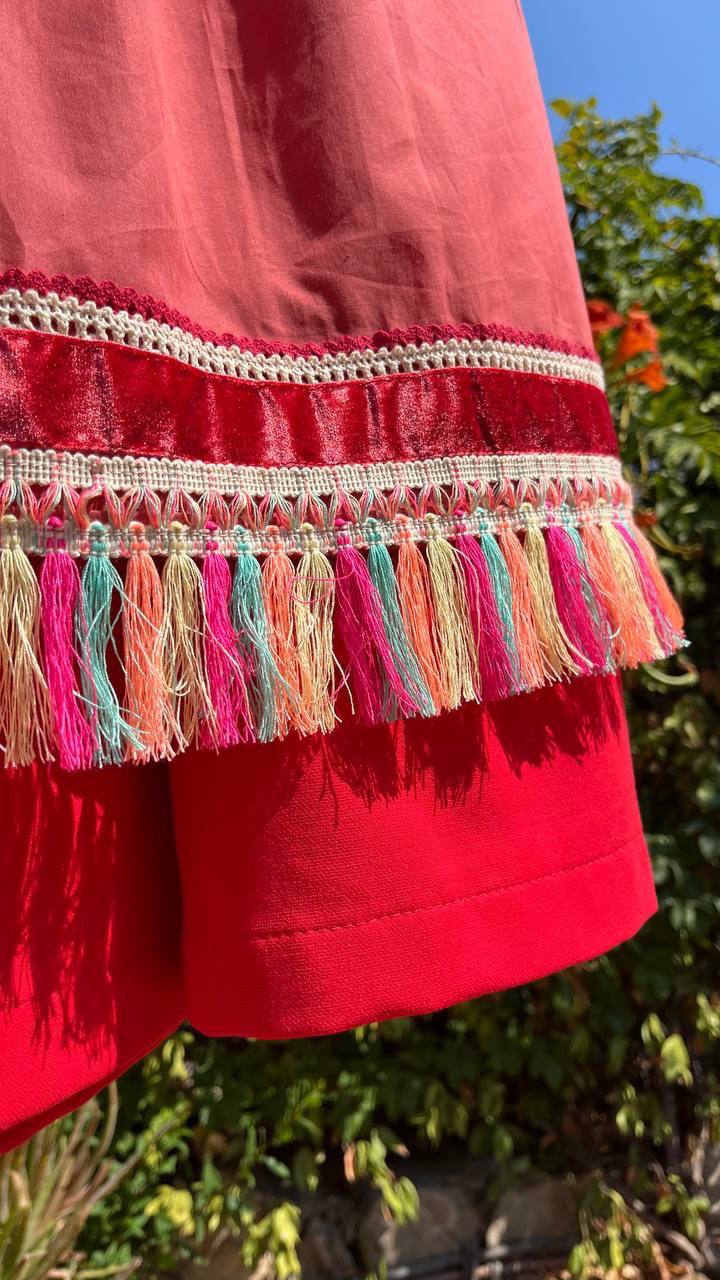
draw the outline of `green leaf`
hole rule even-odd
[[[284,1162],[271,1155],[260,1155],[259,1162],[263,1164],[269,1171],[282,1180],[289,1180],[291,1176],[290,1168]]]
[[[558,98],[550,101],[549,106],[556,114],[563,118],[568,118],[574,110],[573,105],[569,100]]]
[[[668,1082],[681,1084],[689,1087],[692,1083],[692,1075],[688,1051],[683,1038],[676,1033],[666,1038],[660,1049],[661,1066],[664,1077]]]

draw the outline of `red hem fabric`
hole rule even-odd
[[[337,1033],[371,1021],[430,1013],[464,1001],[529,982],[598,956],[633,936],[655,911],[657,903],[642,832],[619,849],[568,869],[486,894],[375,918],[352,927],[304,931],[255,942],[242,982],[259,983],[256,1011],[242,1028],[226,1015],[221,994],[215,1008],[204,1006],[193,1023],[203,1035],[266,1039],[297,1038]],[[20,1057],[19,1045],[33,1063],[32,1115],[3,1130],[0,1114],[0,1154],[12,1150],[54,1120],[76,1109],[160,1044],[183,1021],[175,974],[168,971],[166,959],[148,952],[129,971],[119,1015],[133,1027],[132,1047],[83,1060],[81,1051],[69,1048],[59,1026],[44,1049],[40,1070],[35,1050],[27,1049],[34,1021],[26,1006],[14,1012],[6,1032]],[[289,1012],[284,1026],[266,1020],[260,1006],[270,970],[280,969]],[[317,1008],[329,975],[333,975],[333,1003],[342,995],[346,1012],[331,1024],[318,1021]],[[573,904],[561,928],[546,928],[557,908],[558,888]],[[357,953],[362,954],[374,981],[357,986]],[[536,934],[535,948],[518,962],[518,940]],[[413,990],[422,987],[423,998],[404,994],[411,974]],[[85,1083],[72,1094],[64,1093],[68,1081]],[[517,934],[506,927],[509,910],[515,915]],[[9,1086],[14,1091],[18,1076],[10,1075]],[[446,955],[452,938],[453,964]],[[580,937],[585,939],[585,950],[577,950]],[[308,974],[317,985],[308,990]],[[269,966],[268,948],[276,953]]]
[[[166,768],[111,769],[70,776],[51,768],[0,779],[9,831],[17,834],[5,866],[2,930],[3,1006],[0,1015],[0,1145],[9,1148],[119,1074],[186,1019],[204,1033],[275,1039],[334,1033],[370,1021],[425,1012],[528,981],[598,955],[632,935],[656,908],[651,871],[640,828],[619,681],[608,677],[577,680],[487,707],[471,706],[432,721],[362,729],[350,722],[326,737],[183,755]],[[167,944],[146,951],[147,940],[164,936]]]
[[[453,901],[387,914],[350,926],[329,926],[254,939],[244,955],[243,979],[253,993],[243,1026],[225,1012],[226,995],[205,993],[196,1017],[190,1009],[191,1022],[206,1036],[242,1035],[259,1039],[300,1038],[340,1032],[373,1021],[426,1014],[465,1001],[531,982],[598,956],[633,936],[658,907],[643,834],[639,831],[619,849],[532,879]],[[282,983],[284,1014],[279,1019],[275,994]],[[358,983],[358,958],[362,955],[363,981]]]
[[[129,1067],[178,1026],[185,1013],[184,982],[180,954],[181,915],[167,773],[159,767],[106,770],[70,775],[54,767],[40,766],[0,772],[2,892],[0,896],[0,1147],[9,1148],[67,1111]]]
[[[171,766],[174,822],[184,902],[183,955],[189,1019],[205,1033],[272,1038],[325,1034],[370,1021],[428,1010],[527,981],[601,953],[634,933],[656,907],[652,876],[640,828],[619,682],[614,677],[579,680],[481,708],[470,706],[427,723],[413,721],[363,730],[349,723],[322,740],[239,747],[214,758],[199,752],[180,757]],[[237,984],[216,980],[233,971]]]

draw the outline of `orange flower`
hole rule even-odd
[[[658,518],[656,513],[652,510],[643,511],[637,510],[634,515],[634,522],[640,527],[652,527],[658,524]]]
[[[644,384],[650,391],[657,392],[662,390],[668,385],[668,381],[664,373],[661,358],[656,358],[638,369],[625,375],[625,381],[630,382],[636,382]]]
[[[658,351],[659,330],[653,325],[647,312],[636,305],[628,309],[625,325],[620,335],[614,357],[612,362],[616,367],[630,360],[639,354],[646,352],[654,353]]]
[[[602,299],[588,299],[587,308],[593,335],[598,336],[620,326],[623,322],[621,316],[612,308],[611,304]]]

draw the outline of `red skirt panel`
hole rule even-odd
[[[582,680],[562,688],[504,701],[487,711],[469,707],[432,722],[407,722],[360,731],[354,725],[307,744],[289,741],[258,752],[244,745],[213,760],[200,754],[181,758],[171,767],[174,816],[184,905],[183,958],[189,1020],[207,1034],[269,1038],[325,1034],[381,1018],[421,1013],[534,979],[600,953],[632,934],[655,908],[655,896],[636,803],[620,691],[615,680]]]
[[[118,768],[72,776],[42,769],[13,779],[0,770],[0,799],[10,843],[4,847],[4,891],[0,905],[0,1147],[11,1146],[133,1063],[186,1018],[205,1034],[271,1038],[324,1034],[380,1018],[425,1012],[532,979],[601,953],[634,933],[656,907],[652,878],[640,826],[619,686],[614,679],[587,679],[483,708],[469,707],[436,720],[362,729],[352,723],[326,738],[185,755],[169,767]]]
[[[119,769],[69,775],[57,769],[0,770],[0,809],[2,813],[2,893],[0,897],[0,1149],[9,1148],[119,1074],[177,1026],[185,1011],[180,953],[181,915],[168,780],[163,766],[140,770]]]

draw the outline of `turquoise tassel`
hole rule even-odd
[[[237,558],[231,597],[231,614],[234,628],[249,669],[248,684],[259,741],[268,742],[275,737],[277,724],[276,711],[276,688],[283,682],[269,644],[267,619],[262,594],[262,574],[260,564],[245,542],[245,529],[239,529],[237,540]]]
[[[512,587],[510,577],[505,560],[493,535],[487,531],[481,531],[479,539],[491,579],[506,650],[510,663],[514,692],[520,692],[523,688],[512,611]]]
[[[437,711],[404,627],[399,602],[393,564],[387,548],[381,540],[379,531],[371,521],[368,521],[368,567],[371,579],[381,599],[384,629],[395,659],[395,664],[402,683],[422,716],[434,716]]]
[[[125,744],[129,743],[139,752],[142,748],[141,739],[135,734],[122,715],[118,698],[107,669],[107,649],[113,643],[112,595],[116,591],[122,601],[124,595],[122,581],[107,553],[106,530],[101,522],[93,522],[89,528],[90,552],[82,577],[82,587],[76,627],[78,647],[82,655],[81,674],[84,695],[96,724],[98,745],[95,751],[94,763],[100,765],[121,763],[125,753]]]

